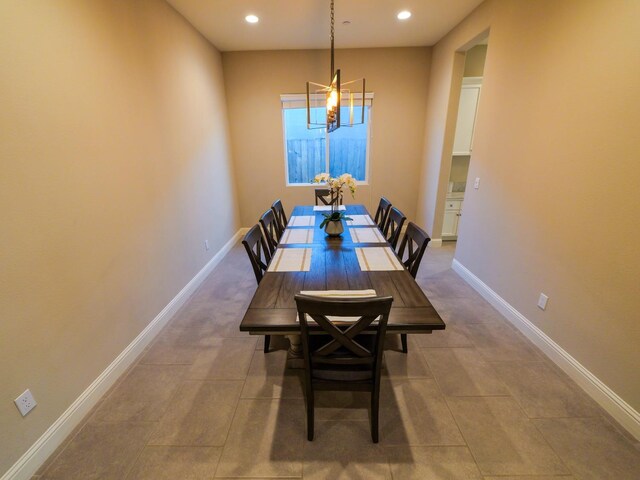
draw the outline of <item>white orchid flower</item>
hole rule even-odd
[[[328,182],[330,179],[330,175],[327,173],[319,173],[321,174],[317,174],[314,178],[313,183],[317,183]]]
[[[326,183],[329,188],[334,191],[336,196],[342,196],[342,188],[346,185],[349,189],[352,196],[354,196],[357,188],[357,182],[350,173],[344,173],[337,177],[331,177],[329,173],[325,172],[316,175],[313,180],[313,183]]]

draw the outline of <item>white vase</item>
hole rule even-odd
[[[325,226],[325,233],[331,237],[335,237],[339,236],[344,232],[344,228],[341,220],[337,220],[333,221],[328,221]]]

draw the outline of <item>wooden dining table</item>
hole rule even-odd
[[[324,218],[321,211],[315,211],[313,206],[296,206],[290,217],[306,216],[310,223],[306,226],[292,226],[291,219],[286,229],[314,229],[312,239],[306,238],[306,243],[283,243],[284,238],[290,237],[285,230],[277,249],[302,248],[312,249],[309,271],[267,272],[262,279],[240,324],[241,331],[256,335],[288,335],[291,341],[290,356],[297,357],[300,353],[298,337],[300,332],[294,295],[302,291],[333,290],[357,290],[372,289],[380,296],[390,295],[394,299],[386,329],[389,334],[429,334],[436,330],[445,330],[445,323],[415,280],[406,269],[382,271],[362,271],[356,253],[356,248],[390,246],[385,240],[374,243],[357,243],[358,232],[352,233],[353,228],[378,228],[374,225],[349,226],[343,219],[344,233],[338,237],[329,237],[319,226]],[[348,205],[344,211],[346,215],[370,215],[363,205]]]

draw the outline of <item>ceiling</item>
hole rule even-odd
[[[215,46],[222,51],[300,49],[320,49],[329,47],[330,0],[166,0],[178,11]],[[434,44],[470,13],[482,0],[335,0],[335,48],[401,47],[406,46],[429,46]],[[395,17],[400,10],[412,11],[411,19],[400,21]],[[244,19],[247,14],[257,15],[261,20],[256,24],[248,24]],[[342,21],[351,21],[347,26]]]

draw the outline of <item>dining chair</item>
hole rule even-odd
[[[385,237],[394,250],[396,249],[398,241],[400,236],[401,230],[406,219],[403,213],[395,207],[390,207],[388,217],[384,228],[383,233]]]
[[[288,223],[288,220],[281,201],[280,198],[273,203],[271,208],[276,218],[277,224],[279,231],[279,238],[283,235],[285,229]]]
[[[334,197],[332,194],[331,189],[321,188],[317,188],[319,189],[315,189],[315,205],[318,206],[319,202],[325,205],[331,205],[335,204],[342,205],[342,195],[340,194]]]
[[[405,267],[415,280],[423,256],[428,245],[431,239],[425,231],[412,222],[409,222],[398,251],[398,256]],[[402,349],[404,353],[408,353],[407,334],[401,334]]]
[[[262,232],[260,225],[256,224],[247,232],[242,241],[253,269],[256,280],[259,285],[267,269],[271,259],[271,255]],[[265,334],[264,349],[264,353],[268,353],[270,345],[270,336]]]
[[[378,443],[378,429],[380,382],[381,365],[386,329],[393,296],[351,299],[331,299],[298,294],[295,297],[300,325],[305,369],[305,396],[307,419],[307,439],[312,442],[314,435],[314,398],[316,390],[343,391],[371,391],[371,435],[374,443]],[[315,335],[310,332],[310,324],[319,326],[323,334]],[[358,334],[372,325],[372,334]],[[348,321],[339,322],[340,317],[353,317]]]
[[[384,229],[387,218],[389,213],[389,209],[390,209],[392,205],[390,201],[384,197],[381,197],[378,207],[376,211],[374,221],[378,226],[381,231]]]
[[[279,229],[275,215],[273,210],[269,209],[260,217],[259,222],[263,229],[266,241],[270,254],[273,255],[278,244],[280,239],[280,234]]]

